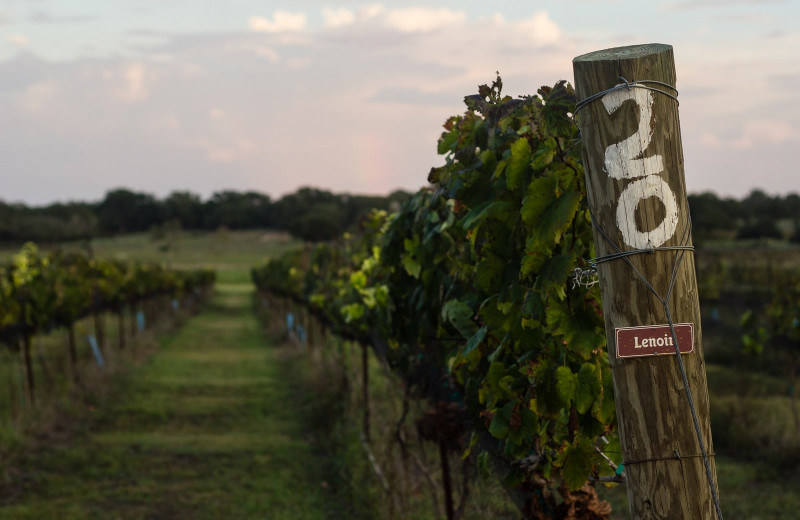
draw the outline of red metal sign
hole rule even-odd
[[[675,355],[675,348],[669,325],[656,325],[654,326],[628,327],[616,328],[617,358],[637,357],[655,355]],[[682,354],[694,352],[694,345],[693,324],[689,323],[674,324],[679,348]]]

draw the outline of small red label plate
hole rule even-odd
[[[653,326],[631,327],[616,328],[617,358],[638,357],[656,355],[675,355],[675,348],[669,325],[655,325]],[[680,351],[682,354],[691,353],[694,349],[693,323],[683,323],[674,325]]]

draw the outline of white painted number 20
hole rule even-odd
[[[644,153],[651,141],[653,132],[650,123],[652,117],[653,91],[641,88],[617,89],[603,96],[602,101],[608,113],[613,114],[625,101],[633,100],[639,108],[639,119],[637,132],[616,144],[609,145],[605,151],[605,169],[611,179],[638,179],[626,186],[619,198],[616,214],[617,225],[627,246],[638,249],[661,246],[674,235],[678,222],[678,210],[675,196],[669,186],[659,175],[664,169],[663,158],[660,154],[644,158]],[[657,197],[665,207],[665,216],[661,224],[651,231],[643,232],[636,228],[634,214],[639,202],[651,197]]]

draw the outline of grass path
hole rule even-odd
[[[313,403],[287,386],[285,375],[293,370],[290,353],[267,344],[250,306],[252,286],[244,284],[220,284],[210,305],[162,343],[162,348],[145,364],[131,371],[86,431],[61,442],[41,446],[22,457],[0,485],[0,519],[289,519],[296,520],[326,518],[336,515],[324,482],[323,460],[315,455],[310,413]]]

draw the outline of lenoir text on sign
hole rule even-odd
[[[634,348],[650,348],[668,346],[674,346],[673,339],[669,335],[665,333],[663,337],[655,338],[654,337],[648,338],[643,338],[640,344],[640,339],[638,336],[634,336]]]

